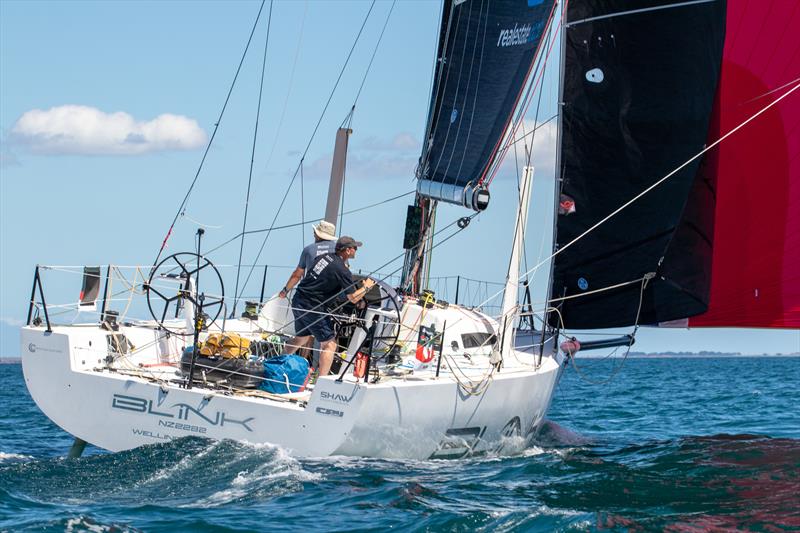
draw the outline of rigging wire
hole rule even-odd
[[[593,231],[656,187],[671,177],[699,157],[719,144],[727,138],[778,103],[800,87],[800,82],[794,87],[735,127],[715,141],[637,195],[578,236],[548,256],[526,272],[521,276],[526,276],[535,272],[544,264],[551,260],[560,253]],[[639,280],[627,282],[611,287],[607,287],[593,291],[593,293],[609,290],[634,283]],[[643,292],[650,279],[654,278],[654,274],[646,275],[641,279]],[[548,307],[549,311],[555,312],[559,317],[559,321],[563,328],[564,323],[560,311],[557,307]],[[585,294],[573,295],[575,296],[551,299],[548,303],[574,297],[585,296]],[[486,302],[500,294],[501,290],[485,300]],[[636,323],[638,329],[639,311],[637,311]]]
[[[153,269],[155,269],[171,235],[178,218],[185,213],[185,208],[189,198],[195,186],[207,156],[217,133],[237,80],[248,51],[262,12],[266,0],[262,0],[257,16],[250,33],[246,45],[224,103],[217,120],[214,129],[205,149],[198,168],[192,181],[176,213],[153,263]]]
[[[610,375],[603,380],[594,380],[587,377],[580,369],[576,362],[576,358],[571,355],[569,356],[577,373],[582,380],[594,385],[604,385],[611,382],[621,370],[627,359],[639,328],[639,323],[641,310],[643,303],[644,291],[653,276],[644,276],[641,281],[639,301],[633,326],[633,330],[630,335],[631,339],[619,364],[615,364]],[[554,306],[553,310],[557,313],[560,322],[563,327],[563,317],[558,309]],[[613,356],[620,347],[616,347],[606,358]]]
[[[362,91],[381,42],[397,0],[393,0],[392,4],[390,8],[373,52],[363,77],[355,98],[352,107],[350,114],[350,120],[352,123],[352,114]]]
[[[455,128],[455,140],[453,141],[452,148],[446,169],[442,174],[440,183],[444,183],[446,179],[448,169],[457,148],[458,138],[464,121],[457,121],[458,125]],[[453,110],[457,110],[459,106],[457,99],[462,82],[463,69],[466,62],[461,60],[459,66],[454,95]],[[461,57],[466,57],[466,52],[469,39],[467,38],[469,34],[472,11],[471,8],[468,12],[465,27],[465,36],[461,52]],[[438,157],[434,168],[430,175],[433,178],[440,167],[446,151],[442,150]],[[447,146],[454,120],[451,118],[448,123],[442,146]],[[473,41],[472,57],[470,63],[469,74],[470,78],[472,73],[472,68],[475,63],[475,56],[478,42],[477,44],[477,39]],[[484,24],[488,24],[488,17],[485,17]],[[460,25],[457,23],[456,31],[460,30]],[[455,36],[455,42],[458,38],[458,32]],[[450,73],[448,68],[448,78]],[[461,11],[459,11],[459,20],[460,16]],[[483,6],[482,2],[481,11]]]
[[[439,45],[435,53],[429,91],[431,95],[431,103],[429,107],[423,142],[422,152],[415,170],[416,179],[420,179],[427,174],[425,170],[430,156],[429,145],[435,134],[434,122],[442,106],[441,102],[436,106],[439,93],[445,89],[441,85],[447,55],[447,51],[453,19],[454,6],[451,5],[447,21],[447,25],[443,40],[440,32],[437,33]],[[418,246],[412,254],[413,248],[406,251],[401,278],[401,283],[405,288],[409,287],[415,291],[415,281],[418,277],[419,265],[425,249]],[[415,205],[422,210],[421,233],[418,240],[423,243],[427,231],[425,223],[425,214],[436,209],[436,203],[416,194]],[[444,23],[446,1],[443,6],[441,27]]]
[[[245,231],[247,235],[291,228],[300,227],[317,222],[320,218],[316,218],[280,226],[273,226],[266,228]],[[416,192],[412,190],[389,198],[378,202],[350,210],[343,213],[344,215],[348,215],[383,205],[407,196]],[[239,239],[240,235],[237,234],[228,240],[213,248],[207,251],[205,255],[209,255],[223,247]],[[259,266],[255,263],[252,263],[252,267]]]
[[[476,212],[466,217],[462,217],[451,222],[435,233],[440,233],[456,225],[458,229],[431,247],[434,248],[443,244],[463,231],[469,224],[461,224],[460,221],[464,218],[471,220],[479,215],[481,212]],[[355,286],[357,282],[353,282],[353,284],[316,305],[307,311],[313,312],[326,309],[326,307],[335,302],[338,297],[348,288]],[[371,277],[389,265],[405,257],[405,250],[380,266],[369,272],[366,276]],[[311,327],[324,317],[328,313],[335,313],[343,306],[348,304],[349,300],[345,301],[334,306],[329,307],[327,312],[321,312],[321,317],[307,326]],[[396,274],[403,269],[402,265],[383,277],[378,281],[382,281]],[[281,325],[279,329],[284,329],[289,323]],[[417,243],[415,247],[422,246],[422,243]]]
[[[295,49],[291,70],[281,113],[270,150],[263,167],[265,172],[269,167],[276,148],[282,127],[288,107],[289,98],[292,93],[293,83],[302,42],[308,9],[308,0],[305,0],[303,14],[299,27],[297,42]],[[255,193],[259,188],[257,183]]]
[[[357,103],[366,81],[379,48],[397,0],[393,0],[391,6],[387,15],[368,64],[350,110],[348,114],[343,121],[340,127],[344,127],[346,122],[348,131],[352,129],[352,123]],[[337,227],[338,234],[342,236],[342,231],[345,200],[346,176],[346,157],[343,172],[342,189],[340,195],[339,219]]]
[[[527,113],[527,110],[530,103],[530,97],[544,77],[545,68],[541,68],[533,83],[529,86],[528,93],[525,97],[523,105],[519,107],[518,118],[512,126],[510,135],[507,136],[505,145],[501,149],[502,136],[498,141],[496,146],[492,154],[491,164],[487,165],[479,181],[479,185],[485,182],[485,186],[489,186],[496,175],[508,151],[510,141],[515,137],[517,128],[522,121],[520,117],[524,117]],[[543,59],[543,66],[547,64],[551,52],[556,41],[554,37]],[[557,3],[554,3],[551,13],[548,20],[547,26],[549,29],[554,20],[555,10]],[[563,14],[558,23],[558,31],[562,30],[566,16],[566,5]],[[536,54],[540,61],[540,66],[542,61],[540,51],[544,42],[540,40]],[[533,61],[531,67],[533,69]]]
[[[453,21],[454,6],[452,6],[448,15],[447,27],[441,47],[437,52],[435,63],[438,67],[438,71],[431,95],[432,100],[432,104],[430,109],[425,132],[425,139],[423,142],[423,152],[417,170],[417,177],[420,178],[425,172],[425,167],[429,164],[430,153],[428,140],[434,138],[438,125],[438,121],[434,121],[442,109],[443,103],[438,98],[439,93],[445,91],[449,74],[449,68],[446,68],[447,62],[447,52],[450,41],[450,37]],[[446,69],[448,74],[444,78],[444,86],[441,81]],[[457,26],[460,19],[460,10],[459,12],[459,19],[455,21]],[[434,105],[438,102],[438,106]]]
[[[517,137],[510,143],[510,147],[517,144],[519,142],[523,142],[527,143],[527,137],[531,136],[535,136],[535,132],[549,123],[559,117],[558,112],[545,120],[541,123],[536,124],[534,128],[527,132],[527,133],[523,131],[523,135]],[[531,151],[533,146],[533,142],[531,142]],[[531,158],[532,160],[532,153]]]
[[[536,132],[539,128],[538,123],[539,116],[542,98],[544,90],[544,76],[548,64],[545,60],[542,64],[541,58],[537,69],[541,68],[542,74],[542,83],[539,87],[539,94],[534,119],[534,127],[531,133],[530,146],[526,137],[529,135],[525,132],[524,115],[522,115],[521,119],[525,153],[525,166],[530,167],[533,155]],[[529,266],[527,254],[526,237],[525,233],[523,233],[522,247],[524,268],[527,272]],[[550,25],[547,32],[544,46],[548,47],[552,34],[552,25]],[[529,276],[525,276],[523,283],[526,289],[526,294],[530,295],[530,280]],[[515,164],[518,168],[518,162],[516,146],[517,140],[513,140],[515,159]],[[517,167],[518,188],[520,184],[519,175],[519,170]],[[533,182],[533,170],[532,169],[531,181]],[[531,183],[531,188],[533,188],[533,183]],[[527,216],[526,212],[523,216]]]
[[[316,135],[346,68],[351,58],[357,44],[361,36],[375,4],[376,0],[373,0],[365,17],[332,89],[324,107],[310,137],[304,150],[297,168],[294,173],[272,221],[271,226],[274,226],[289,193],[295,181],[310,147]],[[262,242],[253,264],[257,264],[272,230],[268,230]],[[243,292],[254,271],[252,266],[242,287]]]
[[[301,211],[301,220],[305,220],[304,207],[304,172],[302,163],[301,161],[300,174],[300,186],[301,192],[300,197]],[[305,241],[305,230],[304,225],[301,225],[301,249],[303,248]]]
[[[259,121],[263,92],[270,32],[274,0],[270,0],[270,4],[262,63],[262,67],[254,129],[250,163],[249,168],[247,188],[243,219],[241,241],[239,253],[233,303],[231,317],[235,316],[238,300],[236,297],[238,290],[245,239],[245,235],[249,205],[256,146],[257,142]]]
[[[765,106],[722,136],[661,178],[590,227],[582,233],[567,243],[560,247],[546,258],[541,261],[525,274],[537,269],[543,264],[551,260],[606,222],[637,201],[642,197],[663,183],[697,159],[745,126],[795,91],[800,88],[800,83],[799,83],[770,103]]]

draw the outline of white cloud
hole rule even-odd
[[[542,176],[553,177],[555,170],[555,160],[557,137],[557,120],[552,120],[537,124],[532,120],[526,119],[522,127],[518,128],[515,135],[516,151],[521,165],[524,161],[526,144],[531,150],[531,164],[535,169],[537,175]],[[497,177],[502,179],[514,176],[516,172],[514,162],[514,146],[510,145],[502,166],[498,173]]]
[[[367,138],[360,146],[360,148],[373,151],[412,152],[419,152],[421,148],[420,142],[412,135],[406,132],[401,132],[388,141],[374,137]]]
[[[420,152],[420,142],[409,133],[400,133],[389,139],[370,137],[357,144],[352,144],[348,150],[346,174],[347,179],[407,179],[412,183]],[[553,120],[539,124],[534,136],[533,132],[535,124],[534,120],[525,120],[524,127],[520,127],[516,133],[516,151],[522,165],[525,152],[525,145],[532,146],[531,164],[535,167],[537,176],[545,176],[552,178],[554,171],[557,134],[557,122]],[[332,154],[328,153],[316,159],[304,167],[305,178],[328,180],[331,168]],[[500,179],[507,179],[515,177],[514,147],[510,145],[503,164],[496,175]]]
[[[405,178],[409,180],[413,178],[418,156],[392,156],[368,154],[349,153],[347,157],[346,178],[351,179],[379,180]],[[303,169],[306,178],[327,180],[330,176],[332,156],[328,154],[317,159]]]
[[[380,180],[385,179],[404,179],[412,180],[419,155],[420,143],[409,133],[400,133],[389,139],[382,139],[375,137],[370,137],[359,143],[351,145],[348,150],[346,172],[346,179]],[[331,170],[332,154],[327,154],[318,158],[304,167],[304,175],[309,178],[315,179],[328,179]]]
[[[24,113],[11,128],[10,140],[26,147],[32,152],[46,154],[123,155],[133,155],[159,151],[190,150],[202,147],[207,141],[207,135],[195,120],[180,115],[163,114],[150,121],[138,121],[126,112],[105,113],[93,107],[74,105],[63,105],[45,111],[36,109]]]

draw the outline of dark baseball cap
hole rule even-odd
[[[335,246],[336,252],[346,248],[357,248],[363,245],[363,242],[357,241],[353,238],[349,236],[341,236],[337,241]]]

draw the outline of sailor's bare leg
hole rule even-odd
[[[313,343],[313,337],[308,337],[306,343],[299,348],[299,354],[309,360],[311,360]]]
[[[331,339],[320,344],[321,349],[319,365],[319,376],[327,376],[332,365],[333,359],[333,354],[336,347],[336,343],[335,339]]]
[[[313,342],[313,337],[309,335],[310,336],[298,336],[294,337],[287,342],[285,346],[285,354],[294,354],[297,350],[306,346],[311,342]]]

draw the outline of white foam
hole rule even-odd
[[[72,518],[67,521],[65,525],[65,531],[68,533],[72,533],[76,531],[83,532],[87,531],[95,533],[107,533],[111,531],[127,531],[127,529],[120,530],[120,528],[115,526],[109,526],[92,522],[84,517],[78,517],[76,518]]]
[[[546,453],[545,449],[535,445],[525,449],[522,453],[522,457],[531,457],[540,455]]]
[[[197,460],[202,458],[216,448],[220,444],[217,442],[214,443],[198,453],[187,455],[176,463],[165,468],[156,471],[148,478],[135,484],[134,486],[140,486],[170,478],[171,477],[180,472],[187,469]]]
[[[20,461],[30,459],[34,458],[28,455],[12,453],[8,453],[0,451],[0,462],[9,461]]]
[[[245,497],[259,490],[265,485],[269,486],[271,482],[284,479],[300,483],[323,479],[323,475],[304,470],[298,460],[291,456],[286,449],[270,444],[237,442],[235,446],[242,446],[246,449],[228,453],[236,453],[251,454],[255,451],[267,450],[273,454],[251,470],[240,470],[225,488],[217,491],[204,498],[182,507],[209,507],[220,506]]]

